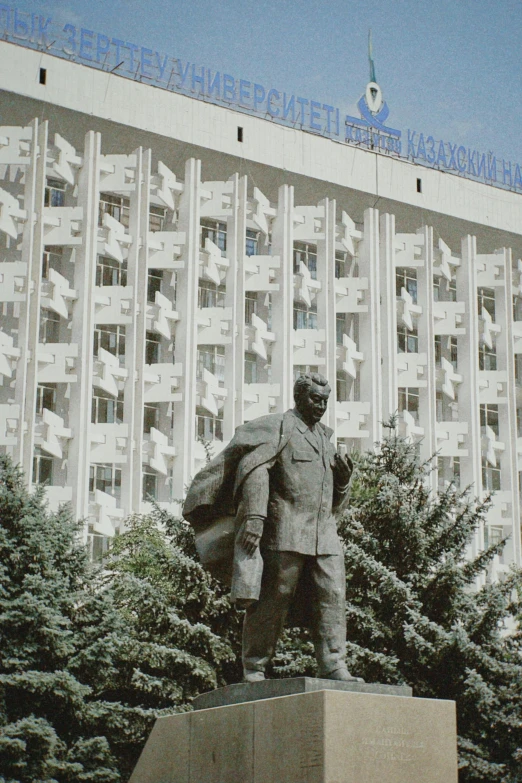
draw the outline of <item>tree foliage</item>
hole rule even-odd
[[[115,539],[110,558],[102,569],[89,565],[78,525],[65,507],[56,514],[47,513],[41,490],[31,495],[24,488],[22,475],[5,457],[0,462],[0,783],[68,782],[104,783],[128,779],[156,716],[189,708],[192,696],[238,678],[230,641],[238,636],[238,620],[225,594],[197,562],[192,533],[183,522],[165,517],[158,509],[151,517],[134,517],[128,520],[127,532]]]
[[[457,701],[460,772],[461,783],[476,781],[514,783],[522,780],[522,667],[520,634],[506,633],[519,609],[513,601],[522,588],[521,572],[513,568],[503,581],[491,583],[488,573],[489,565],[505,541],[470,559],[471,546],[476,530],[483,524],[490,506],[489,498],[481,504],[452,484],[437,495],[430,490],[430,464],[420,465],[414,446],[395,434],[392,421],[391,432],[376,452],[360,455],[352,484],[350,504],[339,525],[344,548],[347,576],[348,657],[351,669],[369,682],[408,683],[418,697],[449,699]],[[278,674],[313,673],[312,649],[305,635],[293,631],[279,650],[276,662]]]
[[[30,496],[24,488],[21,473],[4,457],[0,457],[0,759],[0,781],[7,783],[42,781],[111,783],[120,779],[115,761],[106,737],[99,730],[99,709],[93,698],[92,689],[86,681],[78,678],[71,665],[83,641],[75,622],[78,606],[88,598],[85,593],[86,559],[83,549],[73,545],[79,529],[65,509],[54,515],[46,513],[41,491]],[[92,629],[96,622],[95,617],[88,619],[87,628]]]
[[[79,527],[64,508],[56,514],[47,513],[41,493],[27,494],[20,474],[4,457],[0,463],[0,783],[87,781],[97,783],[127,780],[156,716],[188,709],[196,694],[240,679],[240,629],[242,614],[231,609],[225,589],[213,580],[198,562],[191,528],[158,509],[150,515],[127,519],[126,532],[116,538],[102,570],[89,565],[78,537]],[[503,543],[469,559],[475,531],[483,525],[491,503],[479,503],[453,485],[437,495],[430,490],[430,465],[420,465],[414,448],[392,430],[376,452],[358,456],[348,509],[339,523],[347,570],[348,655],[350,668],[368,681],[411,684],[416,696],[457,701],[461,783],[520,783],[522,779],[522,695],[521,634],[516,622],[522,590],[522,574],[513,568],[501,582],[492,583],[488,577],[491,561]],[[289,628],[281,641],[271,670],[274,677],[316,674],[313,647],[306,630]]]

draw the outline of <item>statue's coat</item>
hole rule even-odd
[[[226,448],[197,474],[191,484],[183,508],[183,516],[194,528],[196,535],[196,544],[202,562],[213,574],[230,583],[232,579],[234,560],[234,541],[237,530],[235,521],[241,494],[242,483],[252,470],[276,457],[289,441],[296,423],[294,411],[288,411],[284,414],[270,414],[238,427],[234,436]],[[258,596],[262,570],[259,566],[259,552],[256,557],[235,564],[233,599],[252,599]],[[319,423],[329,440],[332,430]]]

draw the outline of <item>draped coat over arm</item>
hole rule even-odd
[[[258,597],[262,570],[262,560],[258,549],[255,557],[249,560],[239,551],[234,552],[234,542],[237,531],[242,521],[242,514],[237,512],[241,502],[241,490],[246,479],[259,467],[273,462],[294,437],[301,437],[303,421],[293,409],[285,413],[268,415],[238,427],[233,438],[225,449],[196,475],[189,489],[183,508],[183,516],[194,528],[196,535],[196,546],[203,564],[216,576],[231,584],[233,599],[254,599]],[[333,502],[330,513],[340,510],[346,499],[347,486],[339,490],[334,484]],[[329,440],[333,431],[319,423],[324,439],[331,454],[327,469],[333,468],[335,450]]]

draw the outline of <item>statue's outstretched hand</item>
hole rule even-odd
[[[336,483],[341,486],[348,486],[353,470],[353,463],[348,455],[342,456],[336,452],[335,457],[334,470]]]
[[[247,555],[252,556],[258,547],[262,536],[264,520],[259,517],[253,517],[246,520],[245,521],[238,535],[238,542],[245,551]]]

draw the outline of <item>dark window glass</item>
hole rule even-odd
[[[44,195],[44,206],[49,207],[63,207],[65,203],[65,190],[66,186],[63,181],[54,179],[48,178],[46,184]]]
[[[144,433],[150,433],[152,428],[158,429],[159,414],[159,410],[157,405],[151,404],[145,404],[144,409]]]
[[[151,331],[147,331],[146,334],[145,359],[145,363],[149,365],[160,363],[160,352],[161,336]]]
[[[258,251],[258,232],[250,229],[246,229],[246,242],[245,251],[247,256],[257,255]]]
[[[163,270],[159,269],[150,269],[148,273],[147,292],[147,300],[152,303],[155,302],[155,297],[157,292],[161,292],[161,284],[163,277]]]
[[[113,259],[103,256],[98,256],[96,268],[96,286],[114,286],[118,285],[127,286],[127,261],[120,263]]]

